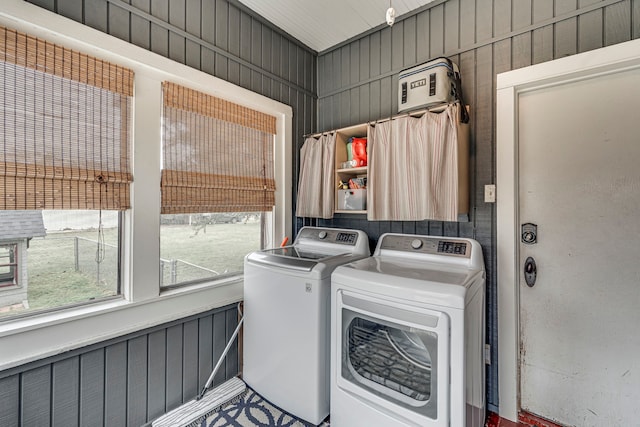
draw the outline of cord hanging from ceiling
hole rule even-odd
[[[389,116],[389,145],[393,144],[393,96],[389,96],[390,103]],[[390,28],[395,23],[396,12],[392,5],[392,0],[389,0],[389,7],[386,12],[386,21]],[[390,30],[390,36],[391,40],[389,52],[390,58],[390,66],[393,70],[393,32],[394,31]],[[393,84],[393,78],[391,78],[391,84]],[[390,87],[391,95],[393,91]]]

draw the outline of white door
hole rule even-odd
[[[638,426],[637,410],[640,403],[640,68],[623,71],[608,71],[600,75],[566,81],[520,93],[517,102],[517,122],[519,222],[537,224],[537,243],[523,243],[519,235],[519,279],[520,371],[520,409],[565,425],[578,426]],[[525,263],[529,256],[536,262],[536,283],[530,288],[525,282]]]

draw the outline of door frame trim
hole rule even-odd
[[[640,67],[640,39],[630,41],[503,73],[497,75],[496,111],[497,211],[497,258],[498,346],[498,368],[499,416],[516,422],[520,411],[519,388],[519,289],[518,285],[519,275],[518,259],[519,255],[518,222],[519,215],[518,192],[519,172],[518,168],[517,109],[519,95],[525,92],[622,70]]]

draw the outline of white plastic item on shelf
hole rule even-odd
[[[366,189],[349,189],[345,190],[338,190],[338,210],[366,210]]]

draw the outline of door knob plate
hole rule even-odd
[[[529,257],[525,260],[524,269],[524,275],[527,286],[532,287],[535,285],[537,274],[537,267],[534,258]]]

